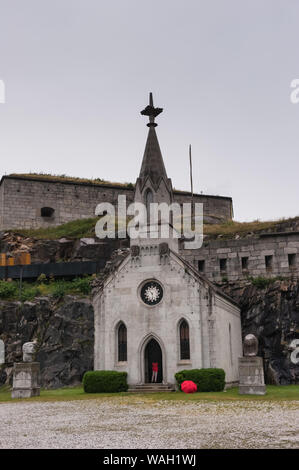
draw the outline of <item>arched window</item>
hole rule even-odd
[[[120,362],[127,361],[127,329],[123,322],[121,323],[118,328],[118,361]]]
[[[189,332],[189,328],[188,323],[184,320],[182,320],[180,324],[179,330],[180,338],[180,358],[181,360],[190,359],[190,351]]]
[[[153,201],[153,194],[151,190],[149,189],[147,189],[145,195],[145,203],[147,214],[147,221],[149,224],[150,220],[150,206]]]

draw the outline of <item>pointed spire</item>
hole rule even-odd
[[[146,125],[149,127],[149,131],[144,154],[139,177],[142,187],[148,176],[150,178],[154,186],[157,187],[161,179],[164,178],[167,185],[168,180],[159,144],[155,128],[157,125],[155,122],[155,117],[159,115],[163,110],[162,108],[155,108],[153,104],[153,100],[152,93],[150,93],[149,100],[149,105],[140,113],[143,115],[149,116],[149,123]]]

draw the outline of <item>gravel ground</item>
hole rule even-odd
[[[253,401],[219,402],[183,402],[161,401],[132,397],[133,398],[94,399],[63,402],[25,402],[0,404],[0,448],[101,448],[105,449],[122,448],[126,449],[145,448],[293,448],[299,448],[299,402],[257,402]]]

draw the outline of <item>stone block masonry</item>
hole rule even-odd
[[[181,250],[182,255],[197,269],[211,281],[220,282],[225,280],[232,281],[240,280],[249,277],[262,277],[271,278],[280,276],[283,277],[298,277],[299,273],[299,231],[279,233],[269,233],[260,235],[256,235],[246,238],[223,240],[210,240],[204,241],[203,246],[197,250]]]
[[[117,199],[119,195],[126,195],[128,205],[134,200],[134,188],[118,185],[87,182],[81,182],[59,179],[51,179],[17,175],[15,176],[3,176],[0,185],[0,229],[22,228],[24,229],[56,226],[74,220],[85,218],[95,217],[95,207],[102,202],[108,202],[117,205]],[[204,215],[206,223],[212,223],[232,219],[232,199],[228,197],[201,195],[195,195],[193,200],[204,204]],[[182,204],[191,201],[191,195],[187,192],[173,190],[174,201]]]
[[[13,377],[13,381],[12,398],[28,398],[40,395],[40,384],[39,380],[40,370],[40,364],[36,362],[30,362],[24,363],[15,363],[14,366]]]
[[[263,395],[266,393],[266,389],[264,379],[263,361],[262,357],[239,357],[239,394],[244,394]]]

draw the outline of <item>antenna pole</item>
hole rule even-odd
[[[193,193],[193,184],[192,167],[192,160],[191,147],[191,143],[189,146],[189,154],[190,170],[190,175],[191,191],[191,197],[192,211],[193,209],[193,198],[194,200]]]

